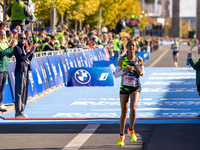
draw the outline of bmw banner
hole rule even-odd
[[[9,62],[8,78],[9,79],[10,87],[12,92],[13,100],[15,96],[15,74],[14,69],[15,71],[16,62]]]
[[[50,88],[54,87],[55,85],[55,84],[52,71],[51,70],[50,63],[49,65],[48,57],[46,56],[41,58],[43,59],[42,60],[46,71],[49,82]]]
[[[99,56],[99,59],[102,61],[106,61],[107,60],[106,57],[105,53],[103,48],[98,48],[100,49],[96,49],[97,52]]]
[[[32,72],[34,83],[35,81],[36,87],[35,87],[37,90],[37,94],[41,93],[45,90],[44,83],[44,78],[40,67],[39,64],[38,64],[36,59],[32,59],[31,64],[32,68]]]
[[[69,86],[114,86],[114,84],[113,75],[110,67],[94,67],[90,68],[79,68],[71,69],[70,72],[71,78],[69,82],[68,83]]]
[[[61,69],[61,64],[60,64],[57,62],[56,61],[54,56],[48,56],[48,58],[51,70],[52,70],[53,76],[55,83],[56,86],[61,84],[64,83],[63,77],[63,73]]]
[[[59,55],[62,65],[63,69],[64,77],[64,83],[67,83],[68,81],[68,68],[67,70],[68,67],[66,63],[66,61],[63,55]]]
[[[43,62],[42,58],[40,57],[41,58],[36,58],[37,61],[39,65],[43,75],[43,78],[45,90],[49,89],[50,87],[49,82],[45,68]]]
[[[6,104],[13,104],[13,99],[11,90],[8,78],[7,79],[4,90],[4,98],[3,103]]]

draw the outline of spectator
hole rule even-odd
[[[119,59],[120,51],[119,39],[119,35],[116,35],[114,41],[113,39],[113,43],[114,49],[113,47],[114,55],[114,60],[118,60]]]
[[[66,41],[64,37],[60,37],[59,39],[60,45],[60,49],[63,50],[65,50],[63,51],[67,53]]]
[[[23,32],[23,30],[25,25],[25,21],[26,17],[28,17],[32,18],[33,16],[33,12],[29,12],[27,5],[26,6],[22,0],[17,0],[11,4],[7,12],[7,15],[11,17],[11,24],[10,28],[11,30],[14,29],[18,24],[21,28]]]
[[[16,46],[18,43],[18,30],[17,29],[13,29],[12,32],[13,38],[15,41]]]
[[[0,25],[1,30],[7,31],[8,29],[9,23],[4,21],[2,21]]]
[[[9,30],[6,31],[6,37],[9,44],[13,38],[12,32]]]
[[[18,33],[22,33],[21,28],[18,24],[15,28],[18,32]]]
[[[41,45],[39,44],[34,44],[30,51],[27,51],[26,46],[25,47],[26,41],[25,43],[26,38],[25,34],[19,34],[18,39],[19,40],[18,45],[14,47],[14,54],[16,58],[15,77],[15,117],[18,118],[28,118],[28,116],[23,113],[24,110],[27,102],[28,94],[29,77],[28,72],[29,71],[31,70],[31,64],[30,62],[32,59],[35,48],[39,47]]]
[[[29,46],[33,46],[34,42],[34,41],[31,35],[31,31],[30,30],[26,30],[25,33],[27,42]]]
[[[50,35],[49,37],[48,35],[45,39],[45,43],[43,43],[42,50],[40,51],[52,51],[55,49],[50,45],[51,39]]]
[[[8,73],[9,57],[10,59],[13,55],[13,49],[15,46],[15,42],[13,39],[12,41],[10,45],[11,45],[9,48],[8,44],[9,45],[8,41],[5,40],[6,36],[6,31],[2,30],[0,30],[0,110],[3,111],[7,111],[7,109],[5,105],[3,103],[4,93],[4,89],[7,78]]]

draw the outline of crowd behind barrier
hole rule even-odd
[[[81,49],[71,49],[72,52],[68,53],[64,52],[64,50],[43,52],[39,52],[34,54],[35,58],[31,61],[32,71],[29,71],[29,89],[28,96],[32,97],[47,90],[48,89],[58,85],[65,84],[68,86],[113,86],[114,84],[113,77],[113,73],[114,69],[110,67],[117,66],[117,61],[113,61],[109,59],[109,53],[107,49],[103,48],[99,48],[97,49],[87,49],[89,50]],[[16,62],[12,61],[14,62],[9,62],[8,79],[5,88],[4,104],[12,104],[14,100],[15,90],[14,86],[15,80],[14,71]],[[144,61],[150,59],[149,52],[140,52],[135,54],[142,57]]]

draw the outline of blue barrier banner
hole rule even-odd
[[[84,52],[78,52],[79,57],[81,61],[82,64],[83,62],[84,66],[81,67],[87,67],[92,66],[88,64],[90,63]]]
[[[86,53],[87,52],[82,52],[82,53],[84,60],[84,61],[86,65],[86,67],[92,67],[92,64],[90,58]],[[88,64],[88,65],[87,66],[87,64]]]
[[[94,61],[93,63],[93,67],[110,67],[113,73],[115,72],[117,64],[118,64],[118,61]]]
[[[146,62],[144,56],[141,52],[135,53],[136,56],[140,56],[143,60],[143,64],[144,63]]]
[[[15,71],[16,62],[9,62],[9,64],[8,76],[10,87],[12,92],[13,100],[15,99],[15,74],[14,69]]]
[[[93,67],[110,67],[112,65],[116,67],[118,63],[118,61],[94,61],[93,63]]]
[[[49,63],[53,74],[53,76],[55,83],[56,86],[61,84],[64,83],[62,70],[61,69],[61,64],[58,64],[60,63],[55,61],[55,57],[53,56],[48,56]]]
[[[149,52],[145,51],[142,51],[139,53],[143,54],[144,59],[146,60],[150,60],[150,56]]]
[[[50,87],[54,87],[55,85],[55,83],[52,71],[51,70],[50,64],[48,60],[48,57],[46,56],[41,58],[43,59],[42,60],[46,71],[49,82]]]
[[[76,59],[74,53],[68,53],[67,55],[69,63],[70,63],[70,68],[77,68],[78,66],[77,61],[76,63]]]
[[[86,67],[83,61],[83,59],[84,58],[80,57],[79,52],[75,52],[74,54],[76,59],[77,64],[79,68],[82,67]]]
[[[42,93],[45,89],[44,82],[44,78],[42,72],[38,63],[36,59],[32,59],[31,63],[32,71],[33,79],[36,85],[36,87],[33,87],[37,89],[37,94]]]
[[[71,78],[68,85],[71,86],[114,86],[113,74],[110,67],[94,67],[90,68],[80,68],[72,69],[70,70]]]
[[[35,82],[33,76],[33,72],[31,71],[29,71],[29,86],[28,93],[28,97],[32,97],[38,94],[37,91],[36,83]]]
[[[62,53],[63,58],[65,61],[66,67],[69,72],[70,69],[70,63],[68,59],[68,57],[66,53],[64,53],[63,55]],[[72,62],[72,64],[73,64],[73,63]]]
[[[94,59],[92,60],[95,61],[101,61],[99,58],[97,51],[94,49],[95,50],[91,50],[92,55]]]
[[[64,79],[64,83],[66,83],[67,85],[68,79],[68,71],[67,67],[68,67],[66,64],[66,63],[65,59],[63,55],[59,55],[62,65],[63,69]]]
[[[60,55],[54,55],[54,59],[56,63],[59,70],[59,72],[58,72],[61,82],[59,83],[63,84],[61,83],[66,83],[65,80],[65,74],[61,60],[59,56]]]
[[[37,61],[39,65],[43,75],[43,79],[44,83],[43,82],[45,89],[46,90],[50,88],[49,80],[47,76],[47,75],[43,62],[42,58],[40,57],[41,58],[36,58]]]
[[[96,49],[97,52],[100,60],[101,61],[106,61],[107,60],[106,57],[105,52],[103,48]]]
[[[93,65],[93,60],[94,62],[93,57],[93,56],[91,52],[90,51],[86,51],[85,54],[89,61],[91,65],[92,68]]]
[[[11,88],[9,82],[9,80],[7,79],[4,90],[4,96],[3,103],[6,104],[13,104],[13,100]]]

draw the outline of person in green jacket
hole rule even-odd
[[[9,60],[13,55],[14,54],[13,49],[16,45],[14,40],[11,41],[10,46],[9,48],[9,44],[7,40],[5,40],[6,36],[6,31],[2,30],[0,30],[0,111],[6,111],[7,109],[3,103],[4,93],[4,88],[6,83],[8,72]]]
[[[187,57],[189,58],[189,63],[191,67],[195,70],[196,70],[196,79],[197,91],[199,95],[200,98],[200,57],[197,62],[194,63],[192,59],[192,55],[188,53]],[[200,117],[200,115],[196,116],[199,117]]]

